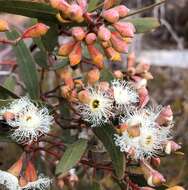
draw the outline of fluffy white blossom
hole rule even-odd
[[[113,93],[115,101],[116,104],[118,108],[123,108],[131,104],[138,102],[138,92],[137,94],[136,90],[130,82],[128,82],[121,80],[114,80],[113,82],[112,80],[112,85]]]
[[[169,127],[160,127],[155,121],[159,113],[157,112],[155,113],[148,109],[140,109],[142,110],[138,110],[128,113],[127,112],[127,116],[121,119],[121,122],[127,125],[128,129],[129,129],[134,126],[140,126],[135,130],[139,130],[138,135],[134,136],[130,136],[129,130],[126,130],[120,135],[115,134],[115,142],[117,146],[119,146],[121,151],[124,152],[131,153],[134,158],[137,159],[147,158],[153,156],[154,156],[160,152],[163,148],[165,143],[169,140],[171,131]]]
[[[30,182],[25,186],[20,189],[27,190],[31,190],[29,189],[38,190],[44,190],[49,189],[50,186],[52,182],[53,181],[49,179],[49,178],[41,176],[39,176],[38,180],[31,182]]]
[[[83,119],[84,120],[90,123],[92,127],[100,126],[100,125],[109,121],[110,117],[114,116],[113,115],[112,111],[113,105],[113,100],[110,94],[100,89],[88,87],[87,90],[89,94],[89,98],[90,98],[88,105],[87,103],[80,103],[78,107],[78,108]]]
[[[21,99],[13,101],[7,108],[2,108],[4,109],[0,112],[3,113],[3,110],[14,114],[14,119],[6,121],[12,128],[11,138],[20,143],[28,143],[34,141],[35,141],[42,135],[49,132],[53,119],[53,117],[49,115],[49,112],[47,108],[40,108],[31,102],[29,98],[25,97],[21,98]]]
[[[10,173],[0,170],[0,187],[10,190],[20,190],[20,189],[17,177],[16,177]]]

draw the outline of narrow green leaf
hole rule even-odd
[[[14,14],[20,15],[33,18],[37,18],[43,21],[47,21],[58,22],[56,18],[56,10],[49,6],[49,5],[42,3],[32,2],[26,1],[22,1],[14,0],[16,1],[8,0],[0,0],[0,12],[4,12]]]
[[[47,59],[47,53],[46,53],[42,51],[37,51],[34,55],[35,60],[38,65],[43,68],[47,69],[48,68]]]
[[[81,139],[80,139],[68,147],[60,161],[56,168],[56,175],[63,174],[61,175],[66,175],[68,171],[76,165],[79,161],[83,155],[86,150],[87,146],[87,140]]]
[[[116,176],[120,179],[123,178],[125,170],[126,163],[125,162],[125,157],[124,155],[115,144],[114,139],[114,135],[116,132],[114,128],[110,125],[104,125],[104,126],[93,128],[93,130],[95,134],[101,141],[109,154],[111,158],[112,162],[115,172]]]
[[[0,85],[0,98],[5,99],[10,98],[8,97],[17,98],[19,97],[11,91],[5,87]]]
[[[154,29],[160,26],[160,24],[158,20],[159,19],[157,19],[153,17],[145,17],[143,18],[136,18],[128,19],[124,20],[132,23],[133,23],[136,29],[136,33],[144,33],[149,32]]]
[[[23,41],[20,41],[17,45],[13,47],[14,50],[17,58],[17,62],[19,67],[20,75],[25,84],[27,90],[31,98],[37,99],[39,96],[39,86],[37,72],[35,62],[31,54],[31,53]],[[12,40],[17,39],[15,38],[19,37],[19,33],[15,30],[11,32],[7,32],[7,37]]]
[[[10,76],[6,78],[4,82],[3,87],[9,90],[10,91],[14,91],[15,85],[16,87],[16,82],[12,75],[10,75]]]
[[[94,10],[100,2],[100,0],[90,0],[88,6],[88,12],[90,12]]]

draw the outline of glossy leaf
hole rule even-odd
[[[8,0],[0,0],[0,12],[4,12],[14,14],[20,15],[33,18],[37,18],[43,21],[47,21],[58,22],[56,18],[56,10],[49,6],[49,5],[42,3],[32,2],[26,1],[22,1],[14,0],[16,1]]]
[[[145,17],[143,18],[136,18],[128,19],[124,20],[132,23],[133,23],[136,29],[136,33],[143,33],[148,32],[160,26],[160,24],[158,20],[158,19],[151,17]]]
[[[110,125],[105,125],[103,126],[94,128],[93,130],[96,136],[100,139],[110,156],[112,161],[113,167],[115,171],[116,176],[120,179],[123,178],[125,170],[125,165],[126,165],[125,161],[125,157],[124,155],[115,144],[114,139],[114,135],[116,132],[114,128]]]
[[[39,86],[37,72],[35,62],[32,56],[30,51],[22,40],[17,45],[12,48],[14,49],[17,59],[17,63],[19,67],[20,75],[20,76],[24,82],[27,90],[30,96],[35,99],[38,98],[39,94]],[[11,32],[7,32],[7,34],[8,38],[12,40],[13,40],[20,36],[19,35],[17,31],[15,30]]]
[[[87,140],[81,139],[77,141],[69,146],[65,152],[59,163],[56,168],[56,175],[62,174],[60,175],[66,175],[68,171],[76,165],[80,160],[86,150],[87,146]]]

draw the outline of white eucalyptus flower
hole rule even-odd
[[[107,91],[103,91],[102,89],[92,88],[93,87],[88,87],[87,89],[89,96],[89,102],[87,103],[80,103],[78,107],[78,108],[83,119],[84,120],[90,123],[92,127],[100,126],[101,124],[106,123],[109,121],[110,117],[114,116],[113,115],[112,111],[113,105],[113,100],[111,96]]]
[[[11,138],[20,143],[28,143],[34,141],[35,141],[42,135],[49,132],[50,128],[51,123],[52,125],[53,118],[54,117],[50,116],[47,108],[39,108],[32,103],[28,98],[25,97],[15,101],[9,106],[8,110],[10,107],[10,111],[14,110],[14,118],[13,120],[9,120],[7,121],[9,125],[13,128],[12,131]],[[23,103],[23,105],[19,104]]]
[[[126,124],[128,128],[127,130],[126,130],[120,135],[115,134],[115,142],[117,146],[119,146],[121,151],[124,152],[131,153],[135,160],[140,159],[151,157],[157,155],[163,148],[165,143],[170,139],[171,133],[170,128],[168,127],[160,127],[155,121],[156,118],[159,113],[155,113],[148,109],[141,109],[127,114],[127,116],[121,119],[122,123]],[[136,128],[137,132],[135,136],[132,136],[130,132],[131,127],[135,127],[133,126],[138,126],[138,128]]]
[[[19,183],[17,177],[16,177],[13,175],[11,173],[0,170],[0,189],[3,188],[3,189],[14,190],[20,190]]]
[[[52,180],[46,177],[40,176],[39,176],[38,180],[31,182],[30,182],[25,186],[20,189],[25,190],[31,190],[29,189],[38,190],[44,190],[49,189],[50,186],[52,182]]]
[[[131,104],[137,103],[139,99],[138,94],[136,91],[136,90],[131,83],[126,81],[120,80],[116,80],[112,81],[112,86],[115,102],[117,106],[117,108],[123,108]]]

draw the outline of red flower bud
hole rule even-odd
[[[120,17],[124,17],[128,15],[129,11],[129,10],[126,6],[122,5],[120,5],[114,8],[118,11]]]
[[[102,54],[100,52],[95,46],[91,44],[91,45],[86,46],[88,47],[88,49],[89,53],[93,62],[98,68],[102,69],[104,65],[104,58]]]
[[[126,42],[124,41],[123,40],[121,37],[117,36],[117,34],[116,33],[112,33],[111,37],[111,41],[113,46],[115,50],[121,53],[127,53],[128,51],[128,46]]]
[[[160,158],[158,157],[152,157],[151,160],[151,164],[156,167],[160,166],[161,162]]]
[[[119,19],[119,14],[117,10],[113,9],[108,9],[110,10],[105,10],[102,15],[103,18],[107,21],[111,23],[114,23],[118,21]]]
[[[27,164],[25,172],[25,177],[28,182],[32,182],[37,180],[38,179],[36,170],[34,166],[30,160]]]
[[[40,37],[46,34],[49,29],[50,28],[46,25],[42,23],[38,23],[29,28],[25,31],[24,32],[22,35],[22,38],[31,38]]]
[[[173,120],[173,113],[169,104],[168,106],[164,107],[160,113],[157,119],[156,118],[156,122],[160,125],[166,125]]]
[[[132,37],[134,36],[135,28],[133,24],[132,23],[124,22],[116,22],[118,23],[114,23],[113,25],[116,30],[124,37]]]
[[[85,37],[86,34],[85,33],[84,29],[81,27],[73,27],[72,32],[72,36],[78,41],[82,41]]]
[[[104,3],[104,7],[103,5],[104,9],[108,9],[112,7],[113,7],[114,3],[115,5],[116,0],[105,0]]]
[[[22,169],[23,163],[23,156],[21,156],[18,161],[11,166],[8,170],[8,172],[17,177],[19,176]]]
[[[10,29],[9,28],[7,21],[0,19],[0,32],[4,32]]]
[[[105,49],[105,52],[108,58],[112,61],[121,61],[121,57],[120,53],[115,50],[114,48],[110,47],[109,47]]]
[[[81,42],[77,42],[74,47],[70,54],[69,55],[70,64],[71,66],[75,66],[75,65],[79,64],[82,58],[82,51]]]
[[[111,36],[111,33],[109,29],[104,26],[100,26],[98,31],[98,35],[99,39],[103,41],[107,41],[110,40]]]
[[[85,40],[88,45],[92,44],[96,41],[97,37],[95,33],[88,33],[85,39]]]
[[[68,56],[68,53],[69,55],[72,50],[76,42],[75,41],[71,41],[69,42],[68,42],[64,44],[61,45],[58,51],[58,54],[61,56]]]

